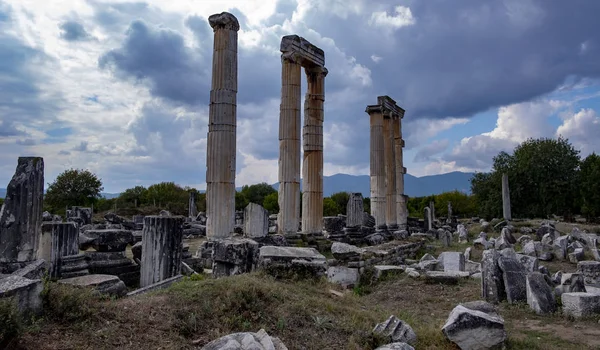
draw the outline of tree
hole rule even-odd
[[[330,197],[336,204],[341,214],[346,215],[347,208],[347,204],[349,200],[350,196],[348,192],[339,192],[331,195]]]
[[[333,199],[329,197],[325,197],[323,201],[323,216],[335,216],[341,212],[341,211],[337,204]]]
[[[278,197],[278,192],[276,191],[264,197],[263,206],[270,214],[275,214],[279,212]]]
[[[581,164],[580,184],[581,202],[582,200],[581,207],[582,213],[586,216],[589,221],[596,221],[600,214],[600,157],[594,153],[585,158]]]
[[[45,203],[50,210],[57,212],[63,209],[67,206],[86,206],[91,205],[100,198],[100,194],[103,190],[102,181],[94,174],[88,170],[78,169],[69,169],[58,175],[54,182],[50,183],[44,199]]]
[[[249,203],[245,196],[240,192],[237,192],[236,190],[235,197],[235,210],[243,210],[248,204]]]
[[[263,205],[265,197],[275,192],[277,192],[272,186],[268,184],[263,182],[258,184],[247,186],[249,185],[242,186],[241,194],[245,199],[249,203],[254,203],[258,204]]]
[[[148,190],[143,186],[136,186],[136,187],[128,189],[121,193],[119,197],[119,203],[128,203],[129,205],[140,206],[146,203]]]

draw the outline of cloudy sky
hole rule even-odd
[[[543,0],[452,1],[432,0],[237,0],[151,0],[136,2],[97,0],[0,0],[0,187],[5,187],[15,170],[17,156],[34,155],[45,157],[47,183],[66,168],[87,168],[101,176],[107,192],[118,192],[138,184],[148,185],[166,180],[205,189],[205,162],[213,35],[207,17],[226,10],[236,15],[240,23],[239,50],[237,185],[277,181],[278,127],[281,74],[279,43],[283,35],[298,34],[324,50],[326,55],[325,150],[325,173],[369,174],[368,146],[369,126],[365,106],[376,103],[377,95],[390,95],[407,111],[402,126],[406,141],[405,164],[409,173],[418,176],[458,171],[487,171],[494,155],[530,137],[566,137],[586,155],[600,148],[600,0],[547,1]]]

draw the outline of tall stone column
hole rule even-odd
[[[395,157],[394,132],[394,124],[392,115],[389,111],[384,114],[383,128],[384,140],[385,175],[386,201],[386,225],[389,230],[395,230],[398,228],[397,224],[396,199],[396,192],[395,165],[396,161]]]
[[[503,211],[503,215],[504,219],[508,221],[512,220],[511,211],[510,199],[510,195],[508,179],[508,175],[504,172],[502,175],[502,191]]]
[[[7,187],[5,200],[0,213],[0,274],[4,269],[2,265],[6,266],[13,263],[25,263],[36,259],[38,251],[41,233],[44,185],[44,162],[42,157],[19,157],[15,173]]]
[[[184,219],[181,217],[145,216],[144,221],[144,227],[142,237],[142,253],[140,277],[140,287],[144,287],[161,281],[179,274],[181,270],[183,227]]]
[[[406,199],[404,193],[404,174],[407,172],[403,165],[403,154],[404,140],[402,139],[401,122],[402,115],[396,116],[393,120],[395,157],[396,191],[396,207],[397,223],[401,229],[407,229],[407,221],[408,213]]]
[[[207,189],[206,193],[207,209],[207,239],[223,239],[232,236],[234,229],[235,205],[236,139],[236,106],[237,84],[237,47],[239,24],[235,16],[226,12],[209,16],[209,22],[214,32],[214,44],[212,78],[209,112],[209,127],[207,145],[207,170],[206,175]]]
[[[278,200],[279,204],[278,225],[279,232],[283,234],[294,234],[298,232],[300,209],[300,168],[301,106],[301,66],[293,55],[282,54],[282,83],[279,128],[280,151],[279,156],[279,185]]]
[[[307,233],[321,233],[323,225],[322,221],[323,217],[323,132],[324,110],[324,81],[327,74],[327,69],[323,67],[315,67],[306,70],[308,86],[305,102],[304,124],[303,131],[303,158],[302,177],[303,181],[302,220],[302,232]]]
[[[198,214],[196,204],[196,192],[190,190],[189,195],[188,212],[188,216],[195,219]]]
[[[367,106],[366,112],[370,115],[370,190],[371,214],[375,219],[375,224],[378,229],[386,229],[386,193],[385,170],[384,143],[384,124],[383,111],[379,105]]]

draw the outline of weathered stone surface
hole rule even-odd
[[[481,263],[479,263],[469,260],[465,260],[465,271],[466,271],[472,274],[481,272]]]
[[[365,242],[369,245],[373,246],[374,245],[378,245],[383,243],[387,241],[386,237],[383,234],[379,233],[374,233],[370,235],[369,234],[366,238],[365,236]]]
[[[184,276],[182,275],[178,275],[171,277],[153,284],[147,286],[142,288],[137,289],[126,294],[129,297],[147,293],[153,291],[167,288],[173,284],[182,280]],[[191,275],[196,273],[193,270],[190,274]],[[184,264],[182,261],[182,270]],[[185,265],[190,269],[190,266]]]
[[[560,278],[559,285],[555,289],[555,295],[559,296],[564,293],[575,293],[580,292],[584,293],[587,292],[586,287],[584,283],[584,276],[579,273],[561,273]]]
[[[400,274],[406,270],[406,266],[383,265],[382,265],[376,265],[374,266],[375,272],[375,277],[378,279],[383,279],[392,276]]]
[[[30,312],[37,313],[41,311],[42,307],[42,302],[41,293],[43,289],[43,285],[42,280],[38,279],[33,280],[19,276],[8,276],[8,277],[0,279],[0,299],[5,298],[12,297],[16,300],[18,308],[21,312]]]
[[[526,287],[526,278],[527,272],[522,264],[515,259],[504,257],[506,256],[502,256],[497,260],[502,273],[507,299],[509,303],[515,303],[527,300]]]
[[[220,277],[229,276],[251,272],[256,269],[259,255],[259,244],[253,240],[247,239],[227,239],[215,241],[213,247],[213,277]]]
[[[474,248],[475,247],[478,247],[482,249],[489,249],[487,248],[493,245],[489,243],[485,237],[480,237],[476,239],[475,239],[473,243]]]
[[[506,340],[506,333],[504,327],[504,320],[498,315],[494,313],[486,313],[481,311],[465,308],[467,307],[458,304],[451,312],[442,330],[445,336],[451,341],[458,345],[461,349],[478,350],[489,349],[500,346]]]
[[[549,225],[542,225],[536,232],[537,240],[541,241],[544,236],[545,235],[549,233],[552,235],[554,235],[554,227],[553,227]]]
[[[123,282],[116,276],[110,275],[94,274],[84,276],[76,277],[60,280],[59,283],[67,284],[79,287],[93,288],[96,291],[102,294],[107,294],[117,296],[124,296],[127,292],[127,288]]]
[[[465,257],[463,253],[459,252],[442,252],[438,258],[438,267],[441,263],[444,271],[465,271]]]
[[[377,324],[373,330],[373,333],[389,338],[393,342],[402,342],[407,343],[412,345],[416,344],[417,336],[412,327],[405,322],[396,317],[397,316],[392,315],[384,322]]]
[[[495,250],[484,250],[482,257],[481,267],[482,271],[482,297],[488,302],[496,304],[506,299],[506,291],[505,291],[503,275],[498,262],[500,255],[500,253]]]
[[[516,258],[524,267],[528,272],[537,272],[538,270],[538,260],[537,258],[521,254],[516,254]]]
[[[556,303],[552,289],[546,282],[544,275],[538,272],[530,272],[526,278],[526,288],[527,302],[531,309],[535,311],[538,314],[552,313],[556,311]]]
[[[146,216],[144,219],[144,225],[142,243],[142,248],[143,254],[141,258],[140,285],[142,288],[159,282],[166,279],[180,274],[181,270],[182,250],[182,228],[184,220],[183,217],[174,217]]]
[[[600,314],[600,294],[596,294],[580,292],[576,292],[574,293],[565,293],[560,297],[562,298],[563,312],[566,315],[572,316],[577,318],[597,315]]]
[[[346,227],[358,227],[363,225],[364,219],[364,206],[363,197],[361,193],[350,193],[349,198],[347,205],[347,214]]]
[[[375,349],[376,350],[415,350],[415,348],[408,344],[403,342],[395,342],[397,343],[392,343],[381,346]]]
[[[287,350],[287,347],[277,338],[271,337],[262,329],[255,333],[248,332],[242,333],[236,333],[225,336],[215,340],[207,344],[200,349],[204,350],[280,350]]]
[[[331,247],[331,252],[334,257],[339,260],[355,260],[359,258],[363,254],[365,250],[349,244],[337,242],[334,242]]]
[[[345,288],[352,287],[358,282],[359,276],[359,268],[351,268],[343,266],[330,266],[327,270],[327,278],[329,282],[339,284]]]
[[[87,230],[84,234],[80,234],[80,238],[79,245],[81,250],[86,250],[91,246],[98,251],[103,252],[124,251],[129,244],[133,244],[134,240],[132,232],[127,230],[113,229],[107,229],[103,230]]]
[[[15,271],[10,275],[15,276],[23,277],[29,279],[43,279],[48,271],[48,263],[43,259],[39,259],[29,263],[24,267]]]
[[[269,219],[268,218],[269,215],[267,210],[260,205],[255,203],[249,203],[244,210],[244,233],[245,237],[252,238],[261,238],[267,236],[268,232]]]
[[[470,256],[472,249],[471,247],[467,247],[465,250],[464,254],[465,258],[465,260],[470,260]]]
[[[459,243],[464,243],[468,242],[468,232],[464,225],[460,224],[457,227],[458,239]]]
[[[319,277],[325,275],[326,271],[326,258],[314,248],[280,247],[272,246],[264,246],[260,248],[259,259],[259,266],[264,269],[268,273],[276,277],[284,277],[290,274],[299,276],[314,277]]]
[[[468,309],[483,312],[487,314],[497,314],[497,309],[494,305],[484,301],[480,300],[476,300],[476,301],[465,302],[458,305],[461,305]]]
[[[42,158],[36,157],[19,157],[16,171],[7,187],[5,200],[0,210],[0,265],[7,263],[28,262],[36,259],[41,233],[44,186],[44,162]]]
[[[470,273],[465,271],[425,271],[425,282],[432,284],[441,284],[454,285],[458,284],[460,279],[470,278]]]
[[[79,228],[77,224],[72,222],[63,223],[45,222],[42,226],[42,235],[40,241],[40,247],[38,253],[38,257],[47,261],[49,266],[49,275],[53,278],[61,278],[61,270],[63,263],[63,257],[79,255]]]
[[[594,261],[580,261],[577,267],[577,271],[582,274],[585,284],[600,284],[600,262]]]
[[[517,239],[517,243],[521,245],[522,246],[528,242],[533,240],[529,235],[525,234],[524,234]],[[523,229],[523,228],[524,227],[520,228]],[[523,232],[522,229],[521,232]]]
[[[502,229],[500,237],[496,240],[495,245],[495,249],[499,250],[507,248],[511,248],[516,242],[516,240],[512,235],[510,231],[507,227],[502,228]]]
[[[570,262],[576,264],[581,261],[584,260],[585,256],[584,255],[584,249],[582,248],[578,248],[573,251],[573,252],[568,254],[568,258]]]

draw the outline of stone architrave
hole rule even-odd
[[[508,179],[508,175],[504,172],[502,175],[502,193],[503,211],[503,215],[504,219],[508,221],[512,220],[511,214],[510,195]]]
[[[57,222],[47,222],[42,225],[42,233],[38,258],[43,259],[49,263],[49,275],[53,278],[60,278],[63,267],[63,261],[65,257],[71,260],[77,260],[76,257],[80,255],[79,263],[83,263],[82,270],[87,270],[87,266],[84,261],[84,255],[79,253],[79,228],[76,222],[71,222],[62,223]]]
[[[5,200],[0,211],[0,274],[5,266],[16,263],[24,263],[36,260],[40,241],[43,209],[44,177],[44,162],[42,157],[19,157],[15,173],[7,187]]]
[[[207,143],[206,199],[207,203],[207,239],[223,239],[232,236],[234,231],[235,203],[236,137],[237,55],[237,48],[239,24],[235,16],[226,12],[209,16],[209,23],[214,32],[214,43],[211,90],[210,95],[208,136]]]
[[[196,204],[196,192],[194,191],[190,191],[189,194],[188,214],[188,217],[195,219],[196,218],[198,214]]]
[[[297,35],[289,35],[282,38],[280,47],[282,64],[282,82],[279,129],[280,152],[279,157],[279,192],[278,199],[280,210],[278,217],[278,232],[284,234],[297,234],[300,218],[300,154],[301,132],[301,68],[305,67],[308,81],[308,90],[306,98],[306,110],[304,132],[304,187],[302,215],[302,231],[309,233],[317,233],[322,231],[323,176],[322,130],[324,93],[324,81],[327,71],[324,67],[324,51]]]
[[[383,131],[384,137],[384,157],[385,161],[384,168],[385,168],[386,206],[385,212],[386,216],[386,225],[388,230],[392,231],[398,228],[397,222],[396,183],[395,155],[393,114],[390,112],[385,112],[384,115]]]
[[[359,227],[363,225],[364,217],[364,206],[363,197],[361,193],[351,193],[349,200],[347,204],[347,212],[346,227]]]
[[[169,217],[153,216],[146,216],[144,219],[144,226],[142,240],[142,253],[140,279],[140,287],[145,287],[161,281],[179,274],[181,270],[183,228],[184,218],[173,216]]]
[[[249,238],[260,238],[264,237],[268,235],[269,223],[269,214],[267,210],[260,205],[255,203],[249,203],[244,210],[244,235]]]
[[[385,168],[384,145],[384,120],[382,107],[378,105],[373,106],[367,106],[366,112],[370,115],[370,200],[371,214],[375,219],[375,224],[377,229],[386,229],[386,191]]]

